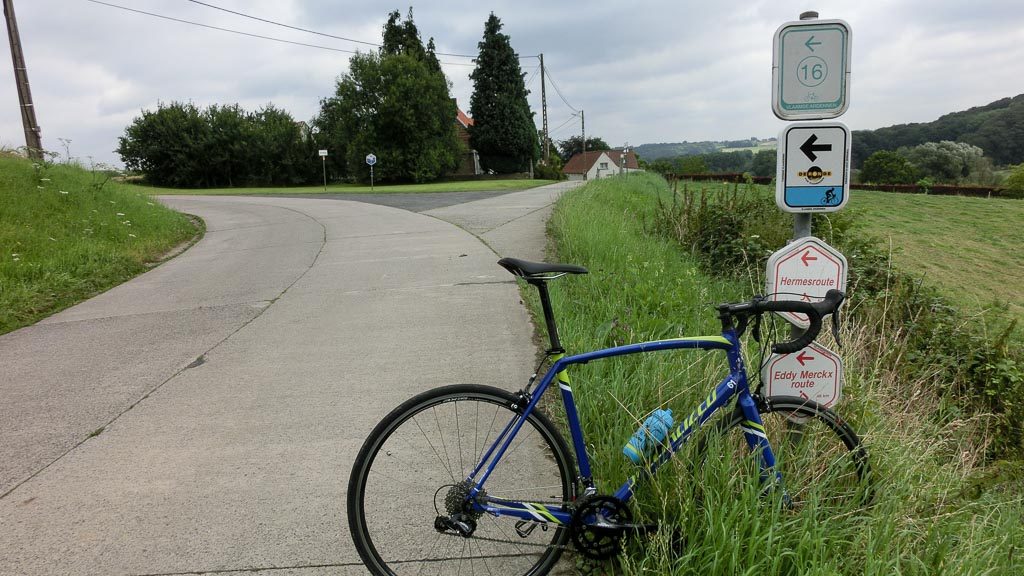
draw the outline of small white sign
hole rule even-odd
[[[375,165],[377,161],[377,157],[373,154],[371,153],[366,156],[365,160],[367,165],[371,166]]]
[[[773,44],[773,66],[772,70],[773,96],[772,104],[774,113],[783,120],[806,120],[834,118],[843,114],[849,106],[850,76],[851,31],[849,24],[841,20],[815,20],[787,22],[776,31]]]
[[[780,132],[777,157],[776,201],[780,210],[793,213],[806,212],[833,212],[842,209],[849,200],[849,174],[851,143],[850,131],[844,124],[837,122],[797,123],[788,125]]]
[[[830,289],[835,289],[845,292],[847,281],[847,261],[841,253],[816,237],[804,237],[773,253],[768,260],[766,272],[766,292],[772,301],[795,300],[809,302],[816,302],[822,299]],[[783,312],[778,314],[791,323],[802,328],[808,327],[810,323],[806,315],[787,312]]]
[[[328,155],[328,150],[324,149],[320,149],[322,150],[319,150],[319,156],[322,157],[327,157]]]
[[[843,383],[843,365],[840,357],[817,343],[813,343],[805,348],[790,354],[775,354],[770,357],[762,372],[762,381],[765,385],[767,395],[789,396],[812,400],[829,408],[840,400]]]

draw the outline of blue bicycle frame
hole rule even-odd
[[[683,349],[724,350],[728,358],[730,372],[692,413],[681,421],[669,434],[666,448],[643,469],[642,473],[651,477],[718,409],[726,405],[734,396],[745,417],[741,427],[750,449],[758,455],[762,479],[771,477],[781,480],[774,471],[775,458],[767,439],[757,407],[751,395],[737,332],[730,328],[718,336],[670,339],[619,346],[571,356],[555,355],[553,364],[530,395],[528,404],[517,417],[513,418],[490,447],[467,479],[475,485],[470,494],[475,510],[498,516],[511,516],[530,521],[568,525],[572,514],[563,508],[539,503],[512,501],[489,496],[484,502],[478,502],[475,498],[548,387],[557,379],[567,416],[578,468],[580,482],[586,487],[593,486],[590,464],[567,371],[569,366],[612,357],[651,352]],[[624,502],[633,498],[637,478],[634,474],[613,495]]]

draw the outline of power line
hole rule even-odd
[[[287,40],[229,29],[163,15],[118,5],[97,0],[86,0],[89,2],[132,12],[172,21],[235,34],[278,42],[333,51],[354,54],[358,53],[356,51],[311,44]]]
[[[325,37],[362,44],[379,48],[382,44],[348,38],[299,27],[259,17],[225,8],[197,0],[186,0],[193,3],[236,15],[270,24]],[[435,55],[475,59],[478,55],[471,55],[451,53],[435,52]],[[538,58],[536,55],[524,56],[517,56],[518,59]]]
[[[567,125],[578,117],[578,114],[572,114],[567,120],[550,132],[549,137],[554,134],[558,132]]]
[[[376,47],[380,47],[380,44],[348,38],[320,32],[274,21],[258,17],[195,0],[187,0],[190,2],[225,12],[282,27],[317,35]],[[476,56],[460,54],[435,52],[435,55],[468,58],[476,58]]]
[[[172,21],[235,34],[255,38],[277,42],[337,52],[352,54],[357,54],[358,51],[337,48],[288,40],[230,29],[172,17],[164,15],[131,8],[98,0],[85,0],[89,2],[136,13]],[[466,66],[475,67],[475,63],[440,62],[440,64],[456,66]]]
[[[559,87],[552,77],[550,73],[550,67],[548,66],[545,70],[545,74],[549,81],[551,81],[553,87],[560,98],[572,111],[578,114],[580,111],[573,107],[566,99],[562,93]]]

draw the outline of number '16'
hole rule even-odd
[[[815,64],[811,67],[806,64],[801,67],[804,80],[821,80],[824,74],[823,64]]]

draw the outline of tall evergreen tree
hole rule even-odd
[[[539,156],[539,146],[536,127],[526,98],[529,93],[526,89],[518,58],[511,46],[508,35],[501,33],[502,23],[492,12],[485,24],[483,39],[478,45],[479,51],[475,69],[470,76],[474,83],[474,91],[471,97],[471,113],[474,123],[470,130],[470,145],[479,152],[482,167],[504,173],[528,170],[530,166]]]

